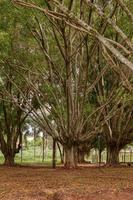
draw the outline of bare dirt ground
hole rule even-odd
[[[81,167],[80,169],[72,170],[66,170],[62,168],[52,169],[45,168],[39,167],[18,167],[10,168],[0,166],[0,200],[133,200],[133,168],[101,168],[101,170],[97,169],[99,168]]]

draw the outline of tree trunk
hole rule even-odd
[[[112,166],[118,165],[119,163],[119,152],[118,147],[114,145],[115,146],[108,146],[107,149],[107,165]]]
[[[57,144],[60,156],[61,164],[65,163],[64,162],[64,160],[63,149],[61,149],[60,145],[57,141]]]
[[[56,141],[53,137],[53,149],[52,162],[52,167],[55,168],[56,168]]]
[[[78,155],[78,163],[85,163],[85,161],[84,156],[85,158],[85,153],[84,152],[80,152],[79,150]]]
[[[4,163],[5,166],[14,166],[15,165],[14,158],[15,160],[15,155],[10,154],[8,155],[4,155],[5,160]]]
[[[99,159],[98,163],[99,161],[99,166],[102,160],[102,152],[103,151],[99,150],[99,157],[98,155]]]
[[[75,147],[73,146],[69,147],[70,148],[66,147],[63,149],[65,150],[64,153],[64,164],[65,168],[70,169],[78,167],[77,166],[77,152]]]
[[[42,161],[44,164],[45,152],[45,135],[43,131],[42,144]]]

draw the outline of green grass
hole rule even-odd
[[[21,154],[21,152],[18,154],[16,154],[15,161],[16,163],[21,164],[32,164],[47,165],[51,166],[52,164],[52,151],[50,148],[48,151],[46,156],[45,154],[45,158],[43,163],[42,160],[42,151],[40,146],[36,146],[35,151],[35,156],[34,153],[34,147],[32,146],[30,146],[29,149],[24,149]],[[133,152],[131,155],[129,151],[128,154],[127,152],[124,157],[124,154],[125,153],[120,153],[120,154],[119,158],[120,162],[124,162],[125,159],[125,162],[133,162]],[[90,153],[90,156],[86,158],[86,160],[91,162],[92,163],[97,163],[98,161],[98,151],[97,154],[93,155],[95,154]],[[102,154],[102,162],[106,162],[106,154],[104,151]],[[61,163],[60,162],[60,158],[58,150],[57,152],[57,157],[56,155],[57,164]],[[1,165],[4,161],[4,158],[1,152],[0,153],[0,163]]]
[[[35,156],[34,153],[34,149],[31,145],[31,147],[29,147],[29,149],[24,150],[21,152],[17,154],[16,153],[15,161],[16,163],[21,164],[21,163],[24,164],[37,164],[52,165],[52,150],[49,150],[47,154],[46,156],[45,154],[44,162],[42,162],[42,152],[40,148],[41,147],[36,147],[35,150]],[[0,153],[0,163],[1,165],[4,161],[4,158],[1,152]],[[59,154],[57,151],[57,163],[61,162],[60,161]]]

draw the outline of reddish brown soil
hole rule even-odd
[[[100,170],[97,168],[87,168],[87,167],[74,170],[66,170],[62,168],[55,169],[55,170],[51,169],[41,168],[33,167],[35,168],[27,167],[16,167],[14,168],[0,167],[0,200],[133,200],[133,168],[103,168]]]

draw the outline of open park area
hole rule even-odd
[[[10,168],[0,166],[0,199],[3,200],[133,200],[133,168],[107,168],[105,167],[100,169],[93,167],[80,167],[79,169],[71,170],[66,170],[60,167],[56,169],[45,168],[41,167],[18,167]]]

